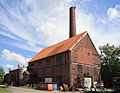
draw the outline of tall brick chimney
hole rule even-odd
[[[69,30],[69,38],[70,38],[76,35],[76,22],[75,11],[75,7],[70,7],[70,11],[69,9],[70,13],[69,22],[70,20],[69,24],[70,22],[69,27],[70,25]]]

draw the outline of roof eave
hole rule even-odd
[[[42,60],[49,57],[61,54],[65,52],[70,51],[69,49],[67,50],[62,52],[52,55],[42,58],[35,60],[27,62],[30,63],[40,60]]]

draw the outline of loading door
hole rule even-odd
[[[85,88],[89,88],[90,90],[92,83],[92,79],[89,77],[85,77],[84,80],[84,86]]]

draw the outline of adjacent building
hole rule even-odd
[[[27,68],[23,66],[24,67],[20,67],[19,64],[17,69],[9,70],[9,74],[8,72],[5,76],[4,74],[4,82],[8,83],[9,85],[13,84],[11,85],[18,85],[23,84],[23,78],[26,76],[23,77],[24,74],[22,73],[25,73],[27,69]]]

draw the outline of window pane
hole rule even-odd
[[[51,62],[50,58],[47,58],[46,63],[46,67],[47,67],[51,66]]]
[[[33,63],[30,65],[32,70],[33,68],[34,70],[34,64]]]
[[[82,65],[78,65],[78,74],[82,73]]]
[[[60,56],[56,56],[56,65],[61,65],[62,63],[62,56],[58,55]]]
[[[97,68],[94,68],[94,76],[98,75],[97,74]]]
[[[42,68],[42,62],[40,60],[38,63],[38,68]]]

